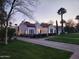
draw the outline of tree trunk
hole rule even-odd
[[[58,36],[58,23],[56,19],[56,33]]]
[[[63,27],[63,14],[61,14],[61,29],[62,33],[61,31],[62,34],[64,32]]]
[[[8,30],[6,25],[6,32],[5,37],[6,35],[5,40],[5,45],[9,44],[8,43]]]

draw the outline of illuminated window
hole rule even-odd
[[[30,29],[29,32],[29,34],[34,34],[34,30],[32,29]]]

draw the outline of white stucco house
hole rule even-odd
[[[18,27],[17,29],[17,33],[18,35],[25,34],[43,34],[52,33],[56,33],[56,27],[51,24],[45,23],[41,23],[41,24],[37,22],[35,23],[34,24],[26,21],[27,22],[22,21]],[[60,29],[59,34],[61,31]]]

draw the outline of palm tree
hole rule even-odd
[[[60,23],[64,23],[65,25],[66,21],[64,20],[62,21],[60,21]]]
[[[79,24],[79,15],[77,15],[76,18],[78,21]]]
[[[62,23],[61,21],[61,26],[62,34],[64,30],[63,29],[63,14],[67,13],[66,12],[66,9],[64,8],[60,8],[57,13],[60,15],[61,15],[61,19]]]

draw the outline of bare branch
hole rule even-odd
[[[13,6],[13,9],[11,13],[10,15],[14,14],[14,11],[13,10],[16,10],[17,8],[17,11],[22,13],[28,17],[33,19],[33,14],[32,16],[34,9],[33,11],[34,7],[38,6],[36,5],[38,1],[39,0],[16,0]],[[15,0],[7,0],[7,3],[10,5],[8,6],[12,6],[12,2]]]
[[[33,19],[34,19],[32,15],[33,14],[28,11],[22,9],[22,10],[18,8],[15,9],[27,16],[28,18]]]

